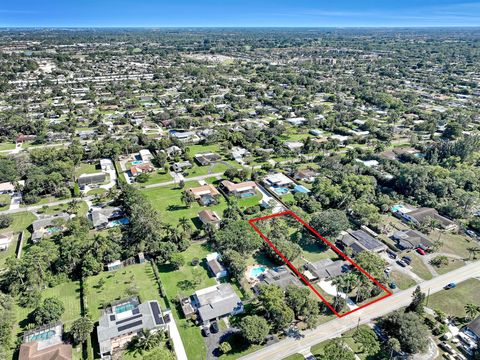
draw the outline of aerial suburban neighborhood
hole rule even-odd
[[[17,10],[0,10],[0,275],[0,359],[31,360],[215,360],[281,360],[480,359],[480,30],[475,27],[416,28],[282,27],[103,28],[17,27],[1,23],[3,14],[13,16]]]

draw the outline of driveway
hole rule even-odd
[[[236,333],[240,333],[240,330],[235,328],[230,328],[224,331],[220,331],[215,334],[211,333],[209,336],[204,338],[207,349],[207,355],[206,360],[213,360],[217,359],[221,355],[218,349],[219,345],[231,336]]]

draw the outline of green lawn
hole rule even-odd
[[[3,210],[7,210],[10,206],[11,200],[11,196],[6,194],[0,194],[0,211]]]
[[[10,150],[15,149],[16,145],[13,143],[8,143],[2,142],[4,143],[0,143],[0,151],[6,150]]]
[[[87,192],[87,196],[96,195],[101,195],[107,192],[107,190],[102,188],[94,188],[96,189],[92,189]]]
[[[16,213],[8,215],[13,218],[13,220],[12,224],[8,227],[4,229],[0,230],[0,233],[19,232],[25,230],[28,226],[32,224],[32,222],[37,219],[36,218],[31,212],[23,212],[19,213]]]
[[[222,163],[215,163],[215,164],[204,166],[199,166],[195,164],[194,163],[193,167],[185,171],[184,174],[185,178],[199,176],[207,175],[211,173],[216,173],[223,172],[232,167]]]
[[[292,355],[287,357],[282,360],[303,360],[305,359],[303,355],[299,354],[294,354]]]
[[[480,292],[480,281],[477,279],[470,279],[457,285],[456,288],[448,290],[443,290],[430,296],[428,302],[428,307],[434,309],[439,309],[443,311],[448,315],[451,315],[459,317],[465,317],[465,311],[464,306],[469,303],[480,305],[480,299],[478,295]]]
[[[64,204],[53,206],[47,206],[43,207],[39,210],[37,210],[38,213],[45,214],[56,214],[61,212],[65,212],[69,209],[70,205],[67,203],[68,204]],[[87,215],[88,210],[88,206],[86,202],[81,200],[78,204],[78,216],[82,217]]]
[[[456,255],[461,256],[467,259],[469,257],[469,253],[467,249],[471,247],[476,245],[475,241],[468,237],[456,234],[445,232],[440,233],[436,230],[435,230],[429,235],[431,239],[438,239],[442,242],[442,246],[440,247],[439,252],[449,253]]]
[[[67,330],[73,321],[81,316],[80,303],[80,286],[78,281],[67,281],[54,287],[43,290],[41,295],[43,300],[48,297],[53,297],[60,300],[63,303],[65,310],[60,320],[66,325]],[[28,318],[30,313],[35,309],[31,308],[26,308],[17,306],[17,320],[19,320],[17,328],[18,332],[22,331],[30,322]]]
[[[185,217],[191,220],[194,225],[201,228],[201,224],[198,218],[198,212],[207,209],[214,211],[221,217],[223,216],[223,212],[227,207],[227,203],[221,194],[218,198],[219,202],[218,204],[207,207],[200,206],[197,202],[193,203],[188,209],[181,201],[181,196],[183,191],[191,187],[199,186],[198,182],[187,182],[184,189],[180,189],[176,187],[169,186],[146,189],[141,190],[142,192],[152,204],[156,210],[160,211],[161,218],[165,223],[176,224],[180,218]]]
[[[416,285],[416,282],[410,277],[409,276],[395,270],[391,272],[389,282],[390,282],[394,281],[399,289],[402,290],[412,287]]]
[[[260,203],[262,199],[262,195],[257,191],[255,196],[253,196],[242,198],[237,199],[237,203],[240,208],[247,208],[253,206],[260,205]]]
[[[99,164],[94,164],[80,163],[75,169],[75,174],[77,177],[81,175],[82,174],[88,174],[97,173],[101,171],[99,165]]]
[[[18,243],[18,238],[14,233],[14,235],[7,250],[5,251],[0,251],[0,269],[3,269],[5,266],[6,259],[10,257],[15,256],[16,250]]]
[[[158,171],[147,174],[150,176],[146,182],[142,183],[135,182],[135,185],[139,187],[144,187],[142,186],[148,185],[165,182],[172,181],[173,181],[173,178],[171,177],[169,172],[164,173],[163,169]]]
[[[100,317],[102,308],[114,301],[123,299],[137,294],[142,302],[153,299],[158,300],[163,308],[165,308],[164,300],[160,297],[151,263],[147,262],[142,264],[136,264],[111,272],[103,272],[95,276],[88,277],[85,282],[86,298],[86,303],[89,312],[93,319],[97,319]]]
[[[449,258],[449,262],[448,265],[439,267],[434,267],[436,271],[440,274],[444,274],[448,272],[452,271],[461,267],[465,265],[464,261],[457,259]]]

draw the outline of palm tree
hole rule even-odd
[[[469,303],[465,305],[465,311],[468,318],[470,320],[474,319],[480,311],[480,306],[470,303]]]
[[[192,227],[189,219],[185,217],[183,217],[179,219],[179,223],[178,225],[185,233],[189,234],[191,233]]]

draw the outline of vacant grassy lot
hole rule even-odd
[[[13,220],[12,224],[8,227],[0,230],[0,233],[19,232],[25,230],[28,226],[32,224],[32,222],[37,219],[36,218],[31,212],[20,212],[22,213],[17,213],[9,215],[13,218]]]
[[[73,321],[81,316],[80,303],[80,285],[78,281],[67,281],[54,287],[45,289],[41,295],[43,299],[50,297],[54,297],[62,302],[65,308],[65,310],[60,320],[64,323],[67,330]],[[19,332],[24,330],[27,325],[31,323],[31,319],[29,319],[29,315],[35,309],[31,308],[19,307],[18,305],[17,310],[17,319],[19,320],[17,330]]]
[[[96,173],[101,171],[99,164],[91,164],[82,163],[78,165],[75,170],[75,174],[77,177],[81,175],[82,174],[89,174]]]
[[[98,319],[101,314],[102,308],[114,301],[137,295],[140,297],[140,301],[152,300],[153,299],[158,300],[164,309],[165,305],[159,294],[158,287],[156,282],[151,264],[147,261],[146,263],[133,265],[111,272],[103,272],[95,276],[88,277],[85,283],[86,299],[86,303],[89,312],[93,319]]]
[[[448,253],[456,255],[461,256],[467,260],[469,256],[468,248],[473,247],[477,244],[474,240],[466,236],[444,232],[441,233],[435,230],[429,235],[433,239],[438,239],[442,242],[442,246],[440,247],[439,252]]]
[[[435,294],[431,295],[428,301],[428,307],[434,309],[439,309],[443,311],[448,315],[451,315],[461,317],[465,316],[465,311],[464,306],[469,303],[479,304],[480,282],[478,279],[470,279],[459,284],[458,284],[456,288],[448,290],[443,290]]]
[[[218,196],[219,203],[208,207],[204,207],[195,202],[188,207],[183,204],[181,200],[182,192],[187,188],[199,186],[198,182],[187,182],[184,189],[181,189],[176,186],[168,186],[141,190],[142,192],[152,204],[156,210],[160,212],[162,220],[166,223],[176,224],[180,218],[185,217],[191,220],[194,225],[199,228],[202,226],[198,218],[198,212],[207,209],[214,211],[221,217],[223,216],[223,212],[227,207],[227,203],[223,196]]]
[[[448,265],[439,267],[434,267],[436,271],[440,274],[444,274],[448,272],[452,271],[461,267],[465,265],[464,261],[457,259],[449,258],[449,262]]]

